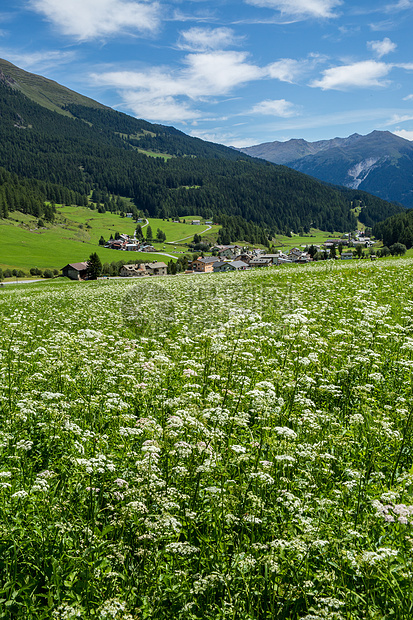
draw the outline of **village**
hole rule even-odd
[[[279,266],[292,263],[301,264],[307,264],[315,260],[335,259],[346,260],[363,257],[363,248],[369,248],[369,256],[372,261],[376,259],[373,248],[374,242],[362,232],[357,231],[356,233],[343,235],[343,237],[327,239],[322,245],[313,245],[302,247],[292,247],[286,252],[279,250],[267,254],[262,248],[250,248],[239,245],[215,245],[210,248],[211,255],[205,256],[201,253],[198,257],[188,262],[188,266],[183,273],[188,274],[196,274],[235,271],[243,271],[256,268]],[[141,262],[126,262],[119,270],[119,277],[139,277],[162,276],[168,275],[168,265],[164,262],[155,261]],[[104,247],[129,252],[156,252],[155,248],[148,243],[125,234],[120,234],[119,237],[106,243]],[[88,261],[78,263],[71,263],[62,268],[62,275],[73,280],[82,280],[87,279]]]

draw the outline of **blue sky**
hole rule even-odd
[[[357,2],[334,0],[58,0],[2,0],[0,7],[0,56],[26,70],[43,75],[116,109],[146,120],[174,126],[188,134],[228,145],[246,146],[268,141],[301,138],[312,141],[357,133],[366,134],[375,129],[390,131],[413,141],[413,0],[361,0]]]

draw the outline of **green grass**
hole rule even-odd
[[[413,385],[411,379],[413,360],[413,259],[385,261],[339,261],[226,274],[86,282],[62,281],[0,288],[0,563],[1,619],[14,620],[409,620],[413,617],[412,560],[413,494]]]
[[[337,232],[331,233],[311,228],[309,234],[304,236],[294,235],[290,237],[283,235],[277,235],[273,243],[276,248],[283,249],[281,248],[288,249],[296,246],[311,245],[320,245],[330,238],[340,238],[343,233]]]
[[[121,252],[104,248],[98,244],[101,235],[106,239],[118,232],[133,235],[135,228],[135,224],[132,219],[109,213],[101,214],[84,207],[58,207],[57,222],[53,225],[47,225],[46,229],[35,230],[37,219],[14,211],[9,220],[0,220],[0,234],[2,241],[0,249],[0,266],[3,270],[6,268],[28,270],[33,267],[56,269],[60,269],[68,263],[86,261],[92,252],[97,252],[102,262],[107,262],[136,259],[148,261],[157,260],[161,261],[170,259],[154,253],[137,253]]]
[[[180,217],[180,223],[175,223],[170,219],[169,221],[153,218],[149,218],[149,223],[152,229],[152,232],[155,237],[158,228],[165,232],[166,236],[166,243],[159,244],[155,240],[155,246],[158,250],[165,246],[165,251],[169,253],[172,249],[171,244],[178,240],[184,239],[183,244],[175,244],[177,248],[184,249],[186,244],[191,242],[195,234],[201,235],[204,240],[209,240],[214,242],[221,227],[219,225],[213,226],[208,231],[203,234],[202,231],[208,227],[203,224],[199,225],[192,225],[190,222],[194,219],[201,219],[200,216],[192,216]],[[145,227],[143,232],[146,236]],[[187,221],[184,225],[183,220]]]
[[[174,156],[164,153],[160,153],[152,151],[142,149],[138,147],[134,147],[139,153],[144,154],[151,157],[160,158],[164,159],[166,161]]]

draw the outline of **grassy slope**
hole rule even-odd
[[[165,232],[166,236],[166,243],[154,243],[154,247],[159,250],[164,248],[166,252],[171,252],[174,248],[183,249],[185,244],[191,242],[195,234],[201,235],[204,240],[212,240],[214,243],[220,226],[214,226],[204,234],[201,233],[208,227],[203,224],[199,225],[192,225],[190,222],[194,219],[201,219],[197,215],[189,216],[181,217],[181,223],[175,223],[171,220],[167,221],[160,219],[150,218],[149,223],[152,229],[152,232],[155,237],[158,228]],[[182,239],[186,239],[181,244],[172,242]],[[146,232],[144,227],[143,232],[146,237]],[[185,218],[186,224],[182,223]]]
[[[294,235],[291,237],[277,235],[276,239],[274,242],[275,247],[280,249],[287,250],[293,247],[307,245],[309,246],[313,244],[318,245],[323,244],[328,238],[340,238],[343,233],[337,232],[332,233],[323,231],[316,229],[310,229],[310,234],[302,236]]]
[[[37,229],[37,218],[14,211],[8,220],[0,220],[0,236],[2,240],[0,247],[0,267],[29,271],[31,267],[59,269],[69,262],[80,262],[86,260],[92,252],[97,252],[103,263],[122,260],[128,261],[134,259],[167,261],[171,259],[156,253],[122,253],[99,246],[98,241],[102,235],[106,240],[117,232],[132,235],[135,229],[134,220],[110,213],[102,214],[84,207],[72,206],[58,207],[55,225],[42,229]],[[200,234],[207,226],[197,226],[187,223],[175,223],[158,219],[148,219],[154,235],[159,227],[164,231],[169,242],[187,237],[189,238],[185,243],[191,241],[195,233]],[[187,249],[183,244],[154,243],[155,249],[173,255],[175,248],[178,253]],[[202,237],[214,240],[220,227],[214,226]],[[200,218],[195,215],[184,218],[187,222]]]
[[[36,75],[25,71],[5,60],[0,58],[0,68],[8,78],[12,78],[17,84],[11,82],[11,86],[18,89],[25,95],[37,103],[51,110],[70,117],[72,115],[61,107],[67,104],[73,103],[95,108],[106,108],[103,105],[70,89],[42,76]]]
[[[107,239],[117,231],[121,233],[133,234],[135,225],[131,219],[108,213],[102,214],[83,207],[60,207],[56,224],[45,229],[35,230],[37,218],[14,212],[10,220],[0,220],[0,236],[2,240],[0,248],[0,267],[28,270],[32,267],[59,269],[69,262],[80,262],[86,260],[92,252],[97,252],[103,262],[109,262],[123,260],[127,261],[133,258],[145,260],[171,260],[154,253],[127,253],[106,249],[97,244],[101,235]],[[87,223],[92,228],[87,228]]]

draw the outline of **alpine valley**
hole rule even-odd
[[[241,151],[255,157],[261,158],[277,164],[283,164],[329,183],[342,185],[355,189],[362,189],[386,200],[398,202],[409,208],[413,207],[413,142],[386,131],[374,131],[365,136],[354,134],[346,138],[308,142],[302,139],[293,139],[286,142],[270,142],[241,149]]]
[[[274,234],[316,228],[328,231],[345,231],[356,228],[354,204],[362,207],[358,218],[369,226],[401,211],[403,207],[361,191],[372,173],[361,183],[353,183],[353,188],[332,186],[290,168],[251,157],[234,149],[188,136],[172,127],[152,124],[116,111],[70,90],[46,78],[26,72],[5,60],[0,61],[0,217],[6,217],[10,211],[17,210],[48,219],[53,216],[47,202],[87,205],[93,190],[104,193],[114,203],[116,197],[130,198],[137,209],[147,216],[164,218],[197,214],[222,224],[230,241],[268,239]],[[381,161],[379,155],[382,136],[403,146],[407,155],[402,156],[402,147],[387,154],[391,161],[408,162],[407,142],[389,134],[373,133],[368,140],[374,145],[362,159]],[[349,156],[341,166],[342,176],[325,175],[330,183],[345,183],[347,171],[359,164],[359,158]],[[314,157],[329,160],[331,152],[347,153],[343,146],[337,145],[336,149],[320,150]],[[315,176],[315,169],[304,166],[308,158],[302,158],[296,166]],[[349,142],[349,147],[365,141],[354,137]],[[409,196],[408,187],[402,184],[401,195]],[[388,161],[388,175],[397,167]],[[389,188],[393,185],[386,176],[385,184]],[[298,160],[295,150],[290,157]]]

